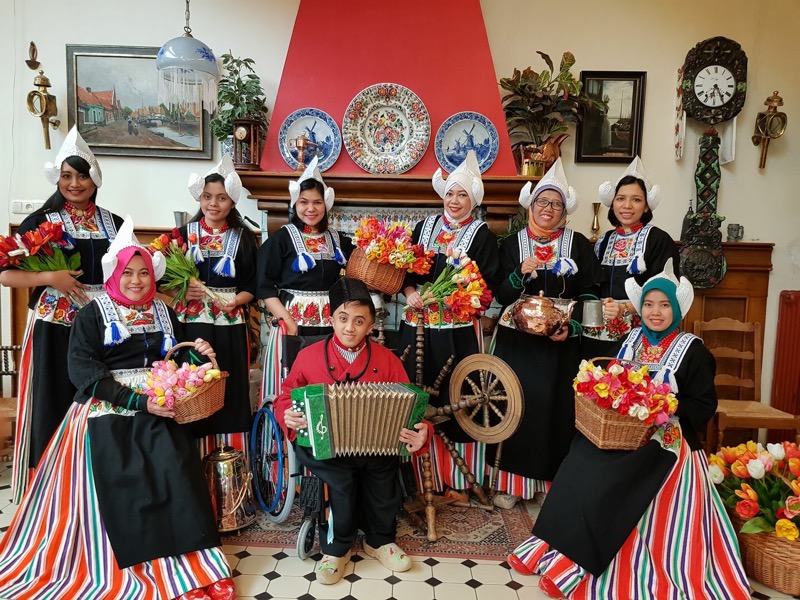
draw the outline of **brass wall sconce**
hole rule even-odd
[[[27,97],[27,107],[30,113],[41,120],[46,150],[51,150],[49,125],[55,130],[60,126],[60,120],[56,118],[58,110],[55,96],[49,93],[48,89],[51,85],[43,70],[39,70],[37,75],[34,79],[34,85],[37,89],[30,91]],[[25,61],[28,67],[36,71],[41,64],[36,60],[38,52],[35,43],[31,42],[29,48],[29,59]]]
[[[767,98],[764,103],[768,107],[767,111],[759,112],[756,118],[754,134],[751,139],[754,145],[761,145],[759,168],[764,169],[766,165],[766,161],[769,144],[772,139],[776,139],[780,137],[784,134],[787,124],[787,115],[782,112],[778,112],[777,108],[784,105],[783,100],[779,95],[779,91],[775,90],[771,97]]]

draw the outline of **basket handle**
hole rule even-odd
[[[613,361],[615,360],[621,363],[628,363],[632,365],[642,366],[644,363],[634,360],[616,357],[598,356],[593,358],[589,359],[589,362],[602,361]]]
[[[173,345],[167,353],[164,358],[165,361],[170,360],[172,356],[179,348],[190,347],[196,347],[195,342],[180,342],[180,343]],[[208,357],[212,365],[212,368],[217,369],[219,368],[217,361],[214,357]]]

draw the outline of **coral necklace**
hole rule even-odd
[[[230,228],[226,221],[221,228],[213,228],[208,225],[206,221],[205,216],[200,219],[200,223],[201,227],[207,234],[217,235],[225,232]]]
[[[664,353],[680,333],[680,329],[676,329],[661,340],[657,345],[651,345],[647,338],[643,336],[640,357],[645,363],[659,363]]]

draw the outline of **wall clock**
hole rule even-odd
[[[717,199],[721,176],[719,157],[720,137],[714,125],[733,118],[742,110],[746,96],[747,58],[740,45],[734,41],[723,37],[714,37],[699,43],[687,53],[683,69],[682,87],[684,108],[690,117],[709,125],[700,140],[700,154],[695,174],[697,204],[695,213],[686,216],[689,224],[681,246],[681,271],[696,288],[710,288],[720,283],[725,274],[727,265],[722,249],[722,234],[719,228],[724,218],[717,213]]]

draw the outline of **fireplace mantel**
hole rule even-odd
[[[335,189],[337,206],[366,208],[373,207],[437,208],[442,206],[442,201],[433,190],[430,176],[403,175],[343,174],[325,173],[325,183]],[[259,210],[269,212],[268,225],[271,234],[288,221],[288,207],[289,203],[288,182],[299,177],[298,173],[287,173],[252,171],[239,171],[243,184],[250,192],[250,197],[256,200]],[[486,211],[486,221],[495,233],[507,232],[509,218],[518,212],[519,207],[518,200],[519,191],[527,181],[535,181],[539,179],[513,176],[483,176],[485,192],[482,206]]]

